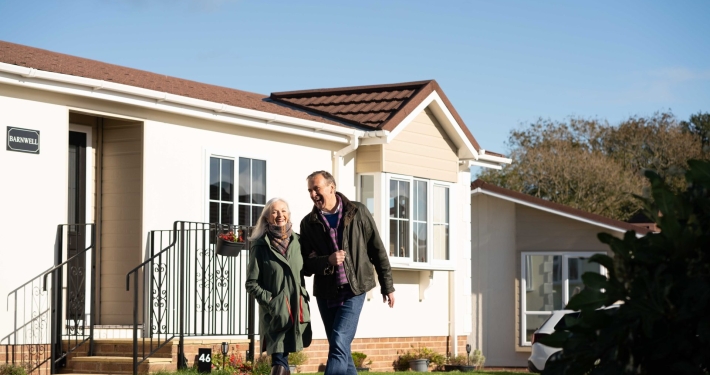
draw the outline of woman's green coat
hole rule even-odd
[[[305,288],[305,280],[302,273],[303,261],[300,249],[299,236],[293,232],[285,258],[276,248],[271,246],[268,236],[265,234],[251,244],[247,274],[246,291],[254,296],[259,306],[259,327],[261,352],[265,351],[269,354],[287,352],[297,352],[310,345],[312,336],[310,322],[309,295]]]

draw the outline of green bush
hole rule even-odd
[[[650,171],[645,173],[651,184],[651,198],[642,198],[646,215],[657,224],[662,232],[639,237],[631,230],[620,239],[607,234],[599,234],[599,239],[610,246],[613,256],[596,255],[589,261],[600,264],[608,270],[608,278],[592,272],[581,275],[586,287],[569,301],[567,308],[582,311],[578,319],[567,319],[570,327],[541,340],[544,344],[564,348],[558,360],[552,361],[545,369],[544,374],[707,374],[710,370],[710,274],[710,162],[691,160],[686,174],[687,190],[675,195],[657,173]],[[616,309],[598,309],[618,301],[624,302]]]
[[[365,362],[366,357],[367,359],[367,354],[360,352],[351,352],[351,356],[355,365],[356,368],[363,368],[367,365],[369,365],[373,362],[370,360],[366,365]]]
[[[267,355],[261,355],[257,358],[256,358],[253,364],[252,375],[269,375],[271,371],[271,356]]]
[[[0,367],[0,375],[27,375],[29,368],[29,364],[22,364],[18,365],[10,364],[2,364]]]
[[[424,347],[420,347],[414,348],[412,345],[412,350],[408,350],[405,352],[400,354],[395,364],[399,370],[407,370],[409,367],[409,361],[417,359],[428,359],[431,364],[438,366],[442,366],[446,363],[446,359],[443,355],[436,352],[428,348]]]
[[[302,350],[299,352],[288,353],[288,364],[294,366],[299,366],[305,363],[308,359],[308,354]]]

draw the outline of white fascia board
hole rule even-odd
[[[486,161],[503,164],[511,164],[513,159],[497,156],[485,154],[485,150],[481,150],[481,152],[478,159],[480,161]]]
[[[478,166],[497,170],[501,170],[502,168],[501,164],[496,164],[483,161],[479,159],[480,160],[469,160],[469,167],[472,166]]]
[[[324,123],[238,107],[151,90],[111,82],[44,71],[4,63],[0,63],[0,82],[13,85],[121,103],[215,121],[320,139],[340,143],[349,143],[352,135],[363,136],[363,131]]]
[[[617,227],[591,220],[557,210],[547,207],[542,206],[529,202],[509,197],[510,196],[503,195],[485,190],[479,187],[471,191],[471,195],[478,194],[483,194],[526,206],[550,213],[600,227],[622,233],[626,233],[627,229]],[[637,237],[643,237],[645,234],[636,233]]]
[[[458,137],[459,142],[455,142],[459,148],[457,151],[459,158],[478,158],[479,154],[475,149],[461,129],[461,125],[457,123],[437,92],[433,91],[389,133],[385,139],[366,139],[361,142],[361,145],[369,145],[386,143],[390,143],[401,132],[422,112],[433,103],[436,105],[435,109],[443,115],[449,124],[448,128],[453,129]],[[461,155],[462,148],[471,155]],[[443,119],[437,118],[441,123]]]

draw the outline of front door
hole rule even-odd
[[[84,250],[87,245],[87,232],[85,224],[86,220],[86,159],[87,133],[69,131],[68,174],[68,224],[67,233],[68,237],[67,248],[67,259],[71,258]],[[68,327],[76,329],[82,329],[84,325],[86,296],[86,255],[82,254],[68,264],[66,279],[66,306],[65,310]]]

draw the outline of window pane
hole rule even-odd
[[[562,283],[561,270],[559,266],[555,267],[555,263],[560,264],[562,256],[542,255],[531,255],[525,257],[526,261],[526,273],[525,278],[527,286],[525,311],[550,311],[562,309],[563,305],[562,300]]]
[[[258,204],[262,204],[262,205],[266,203],[266,170],[266,162],[262,160],[258,160],[254,159],[252,162],[252,203]],[[256,217],[253,218],[256,220]]]
[[[449,226],[445,224],[433,224],[433,232],[434,259],[441,260],[449,260]]]
[[[418,262],[427,262],[427,227],[426,223],[414,223],[414,246],[415,244],[414,253],[414,260]]]
[[[253,226],[254,225],[255,225],[258,219],[262,212],[263,208],[264,207],[258,206],[252,206],[252,210],[251,221],[249,225]]]
[[[584,273],[587,272],[601,273],[601,266],[598,264],[588,262],[589,258],[579,257],[570,257],[568,260],[569,292],[568,299],[580,292],[585,288],[581,278]]]
[[[399,208],[398,217],[407,219],[410,218],[409,207],[409,182],[403,181],[398,181]]]
[[[449,233],[450,229],[449,225],[449,188],[444,186],[434,186],[433,191],[433,235],[434,259],[441,260],[450,260],[449,241]]]
[[[361,178],[361,189],[360,193],[361,197],[361,203],[365,204],[371,214],[374,214],[374,176],[368,175],[362,175]]]
[[[223,224],[233,224],[233,205],[229,203],[222,203],[221,206],[221,221],[219,221]]]
[[[390,217],[398,217],[397,214],[398,210],[397,209],[398,205],[397,182],[396,180],[390,180],[389,206],[389,209]]]
[[[399,256],[405,257],[409,257],[409,223],[405,221],[399,221],[398,234],[399,250],[400,254]]]
[[[210,178],[209,199],[214,200],[219,200],[220,198],[219,194],[220,190],[219,183],[220,179],[219,170],[219,160],[221,159],[210,157]]]
[[[239,205],[238,222],[237,224],[242,225],[251,225],[250,210],[250,206],[246,205]]]
[[[415,194],[414,198],[415,202],[415,212],[414,219],[421,221],[427,221],[427,183],[424,181],[415,181]]]
[[[246,203],[250,203],[251,187],[251,166],[250,159],[239,158],[239,202]]]
[[[531,342],[534,331],[538,329],[550,316],[549,314],[526,314],[526,341]]]
[[[212,223],[218,223],[219,221],[219,203],[214,202],[210,202],[209,205],[209,222]]]
[[[234,160],[223,159],[221,160],[222,164],[221,185],[221,201],[233,202],[233,182]]]
[[[398,253],[398,238],[397,234],[398,222],[397,220],[390,220],[390,230],[389,234],[390,250],[390,256],[399,256]]]

